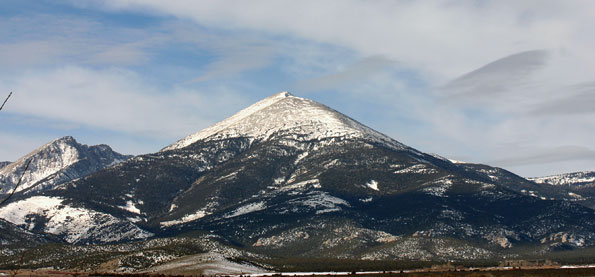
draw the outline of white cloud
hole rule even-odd
[[[530,112],[531,114],[539,116],[557,115],[576,115],[591,114],[595,113],[595,109],[594,105],[595,101],[595,82],[590,82],[588,83],[583,83],[565,87],[562,87],[557,90],[558,93],[549,101],[534,108]]]
[[[35,17],[17,16],[8,18],[0,17],[0,36],[7,38],[0,42],[0,61],[1,71],[13,72],[17,70],[43,66],[54,66],[58,64],[115,65],[133,65],[144,64],[150,60],[149,56],[150,48],[168,43],[168,38],[157,30],[139,30],[124,28],[112,28],[100,22],[94,21],[87,18],[49,15],[40,15]]]
[[[374,77],[374,75],[381,74],[390,69],[397,66],[395,62],[380,56],[370,56],[372,57],[367,57],[336,72],[313,78],[300,81],[296,86],[296,89],[301,92],[315,91],[329,89],[339,89],[362,81]]]
[[[499,94],[514,92],[527,86],[530,79],[535,72],[545,67],[547,60],[547,51],[543,50],[534,50],[514,54],[490,63],[447,83],[443,88],[447,92],[451,92],[450,97],[456,97],[458,101],[463,97],[487,97],[491,98],[500,96]]]
[[[126,43],[106,46],[94,53],[88,58],[87,63],[95,64],[116,65],[132,65],[145,64],[150,60],[149,55],[143,48],[144,42],[135,42],[133,43]]]
[[[141,136],[176,139],[203,128],[219,119],[222,114],[230,114],[248,103],[243,97],[224,87],[198,91],[190,89],[176,88],[166,91],[161,91],[133,72],[117,68],[96,70],[75,66],[69,66],[61,68],[28,73],[17,76],[6,76],[0,80],[0,91],[15,91],[9,105],[4,112],[69,123],[80,126],[98,128]]]
[[[595,151],[592,150],[585,147],[577,146],[563,146],[550,149],[542,149],[541,151],[528,154],[500,160],[491,161],[490,164],[506,167],[513,166],[518,166],[548,163],[572,161],[577,160],[588,160],[595,161]]]
[[[594,57],[589,50],[593,40],[584,35],[585,28],[594,24],[593,1],[577,1],[560,3],[556,1],[539,2],[531,1],[433,1],[377,1],[373,2],[352,0],[322,1],[187,1],[129,0],[106,0],[104,7],[117,10],[147,10],[194,20],[199,23],[217,27],[260,30],[280,34],[293,35],[312,40],[340,45],[356,50],[364,56],[382,55],[428,72],[444,80],[458,76],[488,62],[517,52],[534,49],[556,49],[564,48]]]
[[[51,41],[23,41],[25,42],[11,43],[6,43],[0,44],[0,64],[5,68],[11,68],[29,66],[33,66],[41,64],[46,64],[54,61],[56,57],[62,54],[62,47],[58,43]]]
[[[273,54],[273,48],[267,45],[236,45],[232,46],[226,45],[227,47],[223,49],[218,49],[218,53],[220,56],[218,60],[208,65],[205,73],[192,80],[192,82],[199,82],[221,77],[230,77],[236,74],[250,70],[264,67],[269,64]]]

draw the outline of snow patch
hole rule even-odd
[[[299,189],[303,189],[307,187],[308,185],[312,185],[312,187],[317,188],[321,188],[320,182],[319,179],[310,179],[312,180],[308,180],[290,184],[290,185],[285,186],[280,189],[282,191],[286,191]]]
[[[216,180],[216,182],[219,181],[223,180],[232,179],[236,178],[236,177],[239,172],[236,171],[221,177]]]
[[[453,182],[453,181],[447,178],[443,178],[435,181],[431,182],[432,186],[423,189],[423,191],[431,195],[433,195],[439,197],[447,197],[445,194],[448,189],[452,186]]]
[[[318,210],[314,213],[318,214],[322,214],[332,212],[341,211],[342,209],[338,207],[334,207],[336,208],[331,208],[319,210]]]
[[[285,177],[280,177],[273,179],[273,185],[278,185],[276,186],[283,184],[285,181]]]
[[[59,197],[39,196],[35,196],[26,199],[11,203],[0,210],[0,218],[30,230],[36,228],[36,221],[30,221],[29,218],[33,216],[46,218],[44,232],[56,235],[63,236],[66,241],[70,243],[77,243],[84,240],[89,239],[105,242],[114,242],[126,239],[140,239],[152,236],[153,234],[143,230],[132,224],[127,221],[121,220],[111,215],[84,208],[73,207],[63,203],[64,199]]]
[[[338,205],[350,206],[348,202],[340,198],[332,196],[325,192],[315,195],[313,195],[306,200],[301,203],[305,205],[314,208],[322,207],[333,208]]]
[[[300,154],[299,154],[294,162],[294,165],[296,165],[302,160],[308,156],[309,154],[308,152],[304,152]]]
[[[300,206],[309,208],[310,209],[316,210],[316,214],[326,213],[330,212],[341,211],[341,206],[350,207],[350,204],[346,201],[340,198],[331,195],[326,192],[312,192],[304,198],[296,199],[289,202],[297,207],[291,210],[294,212],[301,212]]]
[[[448,161],[452,162],[450,163],[459,164],[465,164],[468,162],[451,159],[448,159]]]
[[[403,169],[397,170],[393,173],[398,174],[434,174],[439,172],[435,169],[433,168],[429,168],[424,164],[417,164]]]
[[[126,206],[117,206],[120,208],[124,210],[128,211],[132,213],[139,214],[141,213],[140,209],[138,209],[133,201],[129,200],[128,202],[127,200]]]
[[[366,186],[370,188],[371,189],[378,191],[379,191],[378,186],[378,182],[374,180],[370,180],[370,181],[366,183]]]
[[[332,160],[324,164],[323,165],[324,168],[328,169],[340,163],[339,159],[336,159]]]
[[[230,218],[254,212],[263,210],[267,208],[267,207],[264,202],[259,202],[255,203],[251,203],[244,206],[240,207],[233,211],[230,215],[224,216],[224,218]]]
[[[144,220],[144,219],[138,216],[134,216],[136,217],[128,217],[126,218],[129,222],[130,221],[134,223],[137,223]]]
[[[358,200],[364,203],[368,203],[372,201],[373,201],[373,197],[369,197],[367,198],[363,198]]]
[[[160,221],[160,225],[167,227],[184,223],[193,221],[204,217],[210,214],[204,210],[199,210],[192,214],[187,214],[185,215],[180,219],[161,222]]]

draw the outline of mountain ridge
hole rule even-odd
[[[265,257],[298,258],[333,258],[367,260],[454,260],[501,259],[525,253],[549,253],[564,249],[570,250],[595,247],[595,210],[580,202],[567,199],[555,188],[534,183],[503,169],[479,164],[454,163],[436,154],[427,154],[397,142],[321,104],[285,93],[280,93],[267,98],[223,121],[180,140],[158,152],[137,156],[79,179],[64,183],[52,190],[32,192],[19,198],[0,210],[0,217],[29,230],[52,234],[72,244],[126,244],[136,240],[147,241],[155,237],[170,238],[197,233],[206,234],[230,247]],[[63,210],[75,211],[83,220],[65,219]]]
[[[89,146],[79,143],[71,136],[66,136],[54,140],[43,145],[14,162],[0,168],[0,183],[3,185],[0,188],[0,193],[6,193],[12,190],[22,175],[23,180],[16,192],[22,192],[34,189],[43,189],[50,188],[65,182],[88,175],[96,171],[120,162],[132,157],[120,154],[112,150],[109,146],[104,144]],[[28,170],[23,174],[26,165],[29,160],[31,160]]]
[[[530,177],[526,179],[533,181],[537,183],[548,184],[556,186],[565,185],[565,186],[578,185],[591,185],[595,186],[595,171],[582,171],[578,172],[572,172],[552,175],[540,177]]]

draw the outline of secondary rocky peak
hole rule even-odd
[[[52,182],[53,185],[59,182],[63,182],[86,175],[113,164],[127,159],[128,157],[115,152],[107,145],[89,146],[79,143],[71,136],[66,136],[54,140],[40,147],[14,162],[10,164],[0,168],[0,193],[12,190],[18,182],[19,178],[23,175],[23,180],[17,191],[24,190],[34,186],[52,176],[64,172],[63,176],[56,177]],[[78,166],[75,170],[73,167],[83,160],[85,161],[86,166]],[[29,167],[25,170],[30,160]]]
[[[285,91],[273,95],[258,102],[224,120],[201,131],[186,137],[163,149],[163,151],[183,148],[201,140],[224,139],[238,137],[246,137],[258,140],[267,140],[274,137],[285,136],[294,136],[304,140],[331,138],[362,138],[378,142],[382,142],[398,148],[403,148],[404,146],[388,137],[324,105],[311,100],[295,96]]]
[[[38,148],[9,165],[4,168],[0,171],[0,175],[4,174],[8,174],[8,172],[15,170],[20,167],[24,167],[27,161],[31,159],[43,159],[47,158],[51,155],[55,158],[59,156],[61,160],[67,160],[66,163],[72,163],[77,160],[78,154],[77,146],[79,146],[78,142],[74,138],[70,136],[66,136],[61,138],[56,139]]]

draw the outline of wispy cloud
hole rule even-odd
[[[585,147],[579,146],[562,146],[549,149],[547,149],[525,155],[512,157],[504,159],[491,161],[488,163],[495,165],[505,167],[553,163],[556,162],[563,162],[581,160],[586,160],[595,161],[595,151]]]
[[[210,80],[214,78],[229,77],[247,71],[264,67],[269,65],[275,53],[274,49],[272,47],[265,45],[236,45],[222,49],[217,50],[218,59],[214,62],[206,66],[206,72],[190,82],[198,82]]]
[[[330,89],[341,89],[354,83],[358,83],[384,71],[396,66],[396,62],[379,55],[363,58],[357,62],[335,72],[317,77],[300,81],[296,86],[299,91],[306,92]]]
[[[117,65],[137,65],[149,61],[149,48],[168,42],[161,34],[124,28],[112,29],[99,22],[85,18],[77,17],[64,17],[49,15],[43,15],[29,18],[23,16],[8,18],[0,18],[0,25],[7,26],[0,33],[9,40],[0,41],[0,66],[4,68],[10,67],[11,71],[34,66],[43,66],[60,64]]]
[[[109,0],[102,3],[109,10],[149,11],[192,20],[201,24],[240,30],[257,30],[277,34],[290,35],[321,42],[344,46],[356,50],[364,56],[383,55],[391,59],[402,61],[406,65],[421,68],[446,79],[460,75],[479,65],[506,55],[528,49],[555,49],[567,47],[577,51],[587,51],[581,47],[591,44],[590,38],[576,35],[581,31],[580,26],[594,21],[590,11],[594,4],[589,1],[574,1],[570,3],[547,1],[548,5],[535,5],[532,1],[522,2],[483,1],[480,6],[474,1],[462,1],[455,3],[446,0],[429,2],[405,1],[378,1],[374,2],[351,0],[343,1],[273,1],[236,2],[232,1],[203,1],[199,3],[188,1],[165,2],[156,0]]]
[[[519,90],[523,90],[532,83],[531,77],[537,71],[545,67],[549,53],[545,50],[533,50],[518,53],[496,60],[451,81],[441,88],[449,94],[448,97],[469,98],[497,97],[501,94],[506,93],[518,93]]]
[[[9,88],[17,92],[7,113],[20,114],[50,120],[56,120],[80,126],[90,127],[142,136],[176,139],[205,127],[220,119],[221,114],[230,114],[248,103],[241,95],[224,87],[199,90],[176,88],[166,92],[160,91],[134,72],[121,69],[111,69],[93,70],[75,66],[60,68],[21,75],[15,78],[0,79],[0,90],[5,91]]]
[[[33,66],[50,63],[63,54],[62,47],[59,43],[52,41],[23,41],[25,42],[4,43],[0,45],[0,65],[3,67],[16,68],[28,66]]]
[[[548,115],[552,116],[563,115],[595,114],[595,83],[585,83],[561,88],[557,90],[561,95],[531,110],[530,114],[543,116]]]

